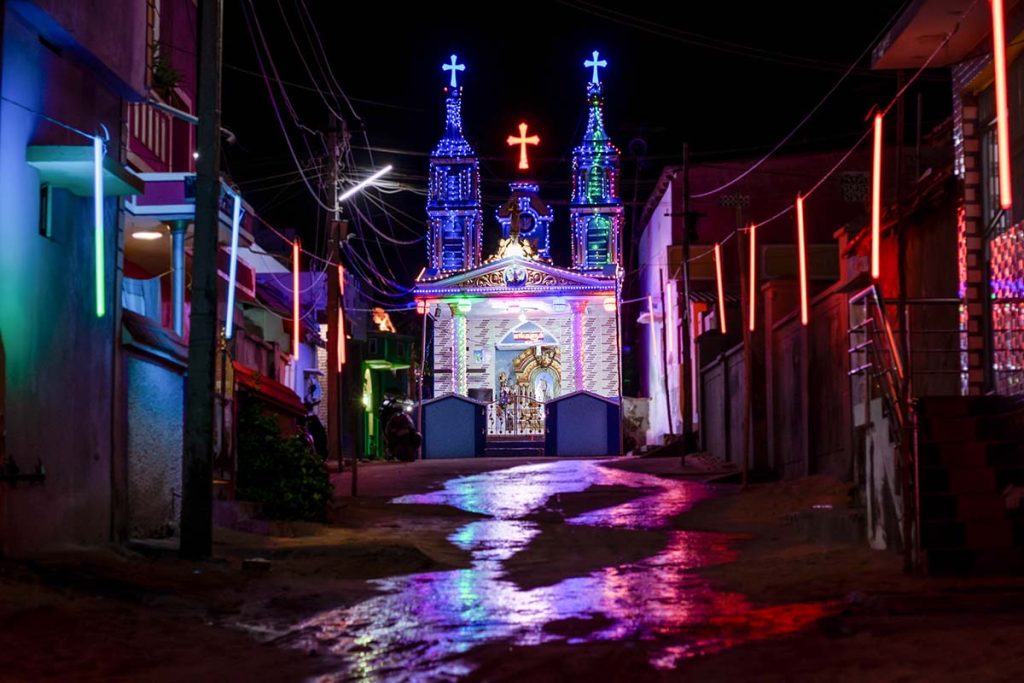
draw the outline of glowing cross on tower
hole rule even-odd
[[[592,60],[585,60],[584,64],[585,68],[593,68],[592,83],[599,83],[599,74],[598,69],[607,67],[607,60],[598,60],[599,52],[595,50],[592,54]]]
[[[453,89],[458,87],[457,84],[457,72],[466,70],[466,66],[463,64],[458,64],[456,55],[452,54],[450,64],[447,63],[442,66],[443,71],[451,71],[451,76],[450,85]]]
[[[535,134],[531,136],[527,137],[526,133],[528,125],[522,121],[518,126],[519,132],[519,138],[511,135],[507,138],[507,144],[510,146],[520,145],[520,158],[518,167],[521,171],[529,169],[526,145],[538,145],[541,139]]]

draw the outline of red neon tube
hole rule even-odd
[[[803,201],[803,197],[798,194],[796,200],[797,225],[798,233],[799,278],[800,292],[800,304],[801,322],[805,327],[808,323],[809,318],[808,311],[808,298],[807,275],[805,229],[804,220]]]
[[[874,120],[874,139],[872,185],[871,263],[871,277],[877,280],[880,276],[880,239],[881,217],[881,188],[883,117],[882,113],[876,113]]]
[[[714,248],[717,286],[719,313],[719,328],[722,335],[727,333],[726,309],[725,307],[724,286],[722,276],[720,243],[716,243]]]
[[[749,302],[749,316],[748,327],[751,332],[755,331],[756,325],[756,250],[756,225],[751,224],[749,228],[749,290],[748,294]]]
[[[998,150],[1000,206],[1005,210],[1012,207],[1011,184],[1010,147],[1007,94],[1007,76],[1005,46],[1004,15],[1004,0],[991,0],[993,48],[993,58]]]

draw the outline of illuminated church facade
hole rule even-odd
[[[581,391],[618,401],[621,387],[619,305],[623,208],[618,192],[620,154],[604,128],[602,86],[597,69],[605,65],[596,52],[586,65],[593,76],[587,86],[588,125],[572,156],[572,192],[569,211],[571,263],[563,266],[551,262],[550,235],[559,228],[537,182],[528,180],[530,148],[540,142],[522,122],[507,143],[517,151],[521,181],[511,183],[509,199],[494,214],[501,236],[494,254],[482,254],[482,239],[485,228],[477,156],[462,132],[461,89],[455,78],[462,67],[454,56],[444,70],[452,72],[446,98],[446,131],[431,155],[428,192],[427,264],[414,286],[418,310],[432,318],[433,395],[458,394],[487,404],[487,437],[529,437],[544,434],[545,404],[553,399]]]

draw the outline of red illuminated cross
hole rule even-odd
[[[527,137],[526,133],[527,129],[527,125],[524,121],[518,125],[519,133],[519,138],[511,135],[507,138],[507,144],[510,146],[520,145],[520,158],[518,167],[521,171],[529,168],[526,145],[538,145],[540,141],[539,136],[535,135]]]

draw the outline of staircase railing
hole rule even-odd
[[[914,437],[913,412],[907,380],[908,376],[893,330],[876,285],[872,284],[851,296],[849,302],[852,322],[855,310],[860,309],[859,319],[850,326],[849,335],[850,377],[861,375],[865,377],[865,405],[870,406],[871,394],[877,395],[882,402],[884,413],[888,415],[890,441],[896,445],[899,455],[901,490],[903,501],[903,543],[906,569],[911,570],[917,565],[918,549],[919,471]],[[871,421],[866,414],[865,424]]]

